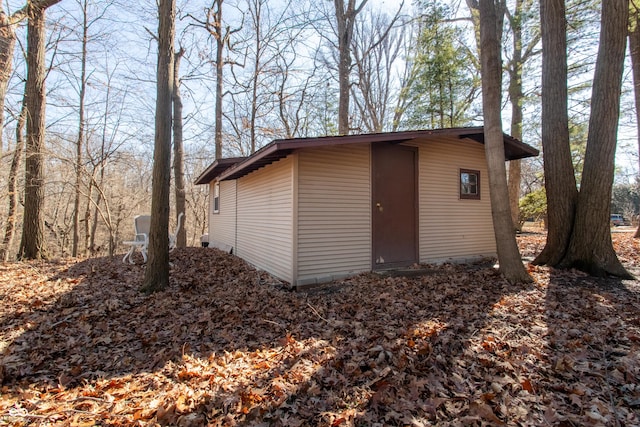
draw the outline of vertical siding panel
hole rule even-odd
[[[236,232],[236,180],[224,181],[220,182],[220,193],[219,198],[220,208],[218,213],[213,213],[213,201],[215,181],[210,184],[210,223],[209,234],[210,246],[226,249],[225,246],[235,248],[236,244],[235,240]]]
[[[370,151],[369,144],[320,148],[303,150],[299,153],[298,164],[298,240],[297,261],[299,282],[312,282],[316,279],[326,279],[333,275],[348,274],[371,270],[371,218]]]
[[[483,145],[473,141],[454,139],[437,141],[429,141],[420,145],[419,159],[420,229],[420,262],[430,262],[463,259],[495,255],[496,251],[492,220],[487,168]],[[481,189],[481,200],[464,200],[459,198],[459,169],[471,169],[480,171]]]
[[[237,231],[236,254],[245,259],[257,267],[263,269],[280,278],[292,282],[293,278],[293,156],[288,157],[251,173],[237,180]]]

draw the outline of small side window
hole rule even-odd
[[[464,169],[460,169],[460,199],[480,199],[480,171]]]
[[[219,213],[220,207],[220,185],[217,181],[214,187],[213,210],[213,213]]]

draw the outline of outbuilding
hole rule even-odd
[[[495,256],[496,248],[492,222],[483,127],[457,128],[275,140],[248,157],[216,160],[196,179],[196,184],[208,184],[210,188],[209,227],[209,246],[232,252],[255,266],[297,286],[311,285],[338,279],[361,272],[410,266],[417,263],[460,262]],[[505,159],[511,160],[537,156],[538,150],[504,134]]]

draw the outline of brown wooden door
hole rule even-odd
[[[417,225],[418,210],[417,199],[417,148],[386,143],[372,143],[372,201],[373,269],[382,269],[410,265],[418,260],[417,244],[418,240]]]

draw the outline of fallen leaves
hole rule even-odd
[[[527,266],[536,283],[525,286],[510,286],[489,266],[432,266],[428,276],[392,277],[364,274],[307,294],[293,292],[263,272],[256,271],[237,258],[213,249],[189,248],[172,252],[171,286],[164,292],[146,296],[138,291],[145,266],[124,264],[117,258],[0,264],[0,383],[0,425],[135,425],[222,426],[245,425],[275,426],[430,425],[639,425],[640,421],[640,289],[638,282],[591,278],[578,272]],[[624,264],[634,268],[639,264],[638,243],[627,233],[616,233],[613,240]],[[534,234],[518,238],[526,256],[534,256],[544,243],[544,236]]]

